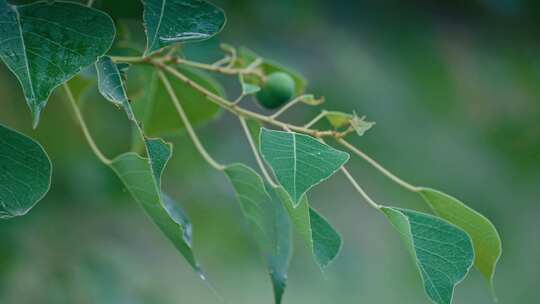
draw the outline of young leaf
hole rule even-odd
[[[353,115],[347,113],[335,111],[326,111],[325,113],[325,117],[332,126],[336,129],[346,127],[350,125],[350,122],[353,117]]]
[[[315,260],[321,269],[325,268],[333,261],[340,251],[342,243],[341,237],[325,218],[320,215],[316,210],[310,207],[306,195],[304,195],[299,205],[295,208],[289,197],[283,188],[279,187],[276,192],[285,206],[296,228],[310,247],[312,251]]]
[[[358,136],[362,136],[375,125],[375,122],[370,122],[365,120],[365,116],[361,117],[358,117],[355,113],[350,121],[350,126],[354,129]]]
[[[244,95],[251,95],[256,93],[260,91],[261,89],[259,86],[243,82],[242,85],[242,91]]]
[[[184,127],[168,94],[155,71],[147,67],[137,67],[132,70],[140,73],[144,73],[147,80],[147,88],[144,95],[140,98],[133,99],[133,108],[135,115],[141,119],[146,136],[165,136],[178,135],[184,128]],[[211,102],[204,96],[185,83],[180,81],[174,81],[170,80],[174,91],[182,103],[184,109],[192,124],[199,125],[204,123],[217,117],[221,111],[220,107]],[[196,70],[185,68],[179,68],[179,70],[193,81],[214,93],[221,96],[225,96],[224,89],[220,84],[207,74]]]
[[[283,72],[290,75],[293,79],[295,83],[295,94],[299,95],[303,93],[307,85],[307,80],[299,73],[274,61],[268,59],[264,59],[260,66],[260,67],[265,75],[271,74],[275,72]],[[258,58],[262,58],[254,52],[247,48],[241,47],[239,49],[238,56],[240,60],[240,65],[243,67],[247,67],[252,63]],[[261,81],[256,77],[245,77],[244,81],[258,86],[260,85],[259,81]]]
[[[433,189],[425,188],[420,188],[419,193],[438,216],[450,222],[459,227],[468,233],[472,239],[475,253],[475,260],[474,265],[490,283],[493,289],[493,278],[498,260],[502,251],[501,244],[501,240],[497,231],[493,224],[485,217],[453,197]]]
[[[223,10],[206,1],[200,0],[143,0],[144,10],[144,23],[146,31],[147,41],[145,56],[149,56],[162,48],[178,42],[191,42],[204,40],[210,38],[220,32],[225,24],[226,20],[225,14]]]
[[[191,225],[177,203],[162,192],[161,187],[161,176],[165,166],[172,154],[172,145],[160,139],[146,139],[145,143],[147,150],[148,158],[144,158],[133,152],[125,153],[115,158],[110,165],[113,170],[119,177],[135,200],[139,203],[154,222],[180,252],[197,273],[202,276],[202,272],[193,254],[191,240]]]
[[[261,89],[259,86],[252,83],[247,82],[244,80],[244,76],[241,74],[239,74],[239,79],[241,86],[243,95],[251,95],[256,93],[260,91]]]
[[[28,137],[14,130],[0,124],[0,219],[7,219],[26,214],[30,210],[42,199],[49,190],[50,186],[52,166],[48,156],[39,143]]]
[[[390,207],[382,207],[381,210],[401,236],[405,242],[416,263],[422,278],[426,293],[433,302],[439,304],[448,304],[452,303],[453,292],[456,285],[463,280],[472,266],[474,258],[474,252],[471,239],[465,232],[456,226],[434,216],[414,211]]]
[[[358,136],[363,136],[368,130],[372,128],[375,124],[374,122],[370,122],[365,120],[365,116],[359,117],[356,113],[350,114],[342,112],[336,111],[325,111],[325,117],[332,126],[336,129],[347,127],[351,127],[354,129]]]
[[[263,128],[261,132],[260,149],[262,156],[272,169],[279,182],[291,197],[294,208],[298,205],[302,196],[310,189],[314,186],[329,178],[347,162],[349,158],[349,154],[335,149],[309,136],[292,132],[286,132],[270,130]]]
[[[115,29],[111,18],[105,13],[77,3],[40,1],[29,5],[15,6],[11,5],[5,0],[0,0],[0,42],[0,58],[17,77],[21,83],[27,103],[33,115],[34,127],[39,123],[40,114],[54,88],[68,80],[78,73],[81,69],[92,64],[111,47],[115,34]]]
[[[315,96],[311,94],[306,94],[308,95],[302,95],[300,98],[300,102],[312,106],[318,106],[324,103],[325,102],[325,98],[323,97],[315,98]]]
[[[119,67],[107,56],[102,56],[96,64],[96,68],[98,77],[98,88],[100,93],[107,99],[119,107],[123,107],[130,120],[134,120],[134,115],[131,109],[121,73]]]
[[[242,164],[234,164],[227,167],[225,171],[234,188],[243,213],[250,225],[255,238],[264,257],[271,277],[274,289],[275,303],[280,304],[286,284],[288,267],[292,251],[292,238],[291,225],[285,209],[279,200],[274,190],[266,187],[261,177],[254,171],[250,168]]]

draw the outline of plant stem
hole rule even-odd
[[[180,64],[196,68],[220,73],[224,74],[231,75],[243,74],[245,70],[244,69],[240,69],[227,67],[219,66],[191,61],[179,58],[172,58],[170,61],[176,64]],[[165,61],[169,61],[170,60],[165,60]]]
[[[116,63],[122,62],[123,63],[129,63],[138,64],[145,63],[149,63],[149,59],[148,57],[128,56],[110,56],[111,60]]]
[[[346,131],[312,129],[311,127],[327,115],[328,111],[324,110],[309,122],[303,126],[294,125],[281,121],[276,118],[298,102],[298,98],[292,101],[277,112],[269,116],[265,115],[242,108],[238,104],[240,100],[230,101],[208,90],[191,79],[167,63],[183,64],[189,66],[230,75],[242,75],[250,72],[254,68],[239,69],[228,67],[224,67],[191,61],[180,58],[169,56],[156,58],[128,57],[117,56],[112,58],[115,62],[120,62],[146,64],[151,64],[159,69],[159,74],[166,86],[185,125],[194,143],[201,154],[212,166],[219,170],[223,170],[224,166],[213,160],[203,147],[188,120],[176,96],[170,87],[170,82],[166,78],[162,71],[166,72],[183,82],[200,93],[212,102],[234,114],[241,119],[250,118],[272,125],[285,130],[307,134],[320,139],[327,137],[333,137],[341,144],[365,160],[383,174],[399,185],[408,190],[414,192],[418,192],[419,188],[408,183],[393,174],[373,159],[357,148],[352,145],[343,138],[355,129],[349,127]],[[352,184],[358,189],[359,185],[356,182]],[[353,177],[348,174],[348,177]],[[363,195],[366,193],[362,191]]]
[[[229,63],[231,61],[231,57],[230,56],[226,56],[226,57],[220,59],[211,64],[213,66],[223,66],[225,64]]]
[[[349,180],[353,186],[361,195],[372,207],[376,209],[380,209],[382,205],[377,204],[373,199],[371,199],[350,173],[344,166],[341,169],[342,171]]]
[[[92,6],[94,2],[94,0],[88,0],[87,2],[87,6],[89,7],[93,7]]]
[[[277,185],[273,180],[267,170],[261,158],[257,148],[254,142],[248,127],[246,123],[245,118],[241,117],[238,117],[252,150],[258,164],[265,178],[272,187],[276,189]]]
[[[259,72],[255,71],[253,67],[241,68],[234,68],[226,66],[223,66],[192,61],[170,55],[164,55],[166,56],[158,57],[154,56],[154,60],[148,57],[124,56],[111,56],[111,59],[115,62],[119,62],[137,64],[147,64],[153,61],[155,62],[158,61],[164,64],[177,64],[218,73],[229,75],[241,75],[252,74],[259,75]]]
[[[379,210],[381,206],[378,204],[372,199],[369,196],[358,183],[356,180],[345,167],[346,166],[341,166],[341,170],[353,186],[370,205],[371,206]],[[319,139],[320,143],[326,144],[324,140],[323,139]]]
[[[326,110],[322,110],[318,115],[306,124],[304,126],[305,128],[309,128],[311,127],[327,115],[327,111]]]
[[[66,93],[68,100],[71,105],[74,112],[77,120],[90,147],[94,153],[100,160],[102,162],[107,165],[109,165],[113,162],[105,156],[97,146],[90,133],[84,119],[82,114],[76,103],[75,99],[67,83],[64,83],[64,89]]]
[[[158,71],[158,74],[162,81],[177,111],[192,141],[198,151],[203,157],[211,166],[217,170],[222,171],[225,169],[225,166],[220,164],[212,158],[201,143],[190,122],[171,85],[165,74],[161,71]]]
[[[362,151],[351,144],[342,138],[337,138],[337,142],[341,144],[347,148],[354,153],[362,158],[379,171],[393,181],[404,188],[408,190],[413,192],[417,192],[421,189],[408,183],[393,174],[377,162]]]
[[[286,104],[279,110],[272,115],[270,117],[274,119],[286,112],[289,109],[298,103],[301,99],[305,97],[305,95],[303,95],[295,98]]]
[[[153,64],[180,80],[199,92],[204,96],[221,107],[237,115],[248,118],[252,118],[275,126],[281,128],[288,128],[293,131],[310,135],[318,138],[327,137],[334,137],[338,138],[342,136],[342,133],[334,130],[321,130],[311,129],[282,122],[271,117],[254,112],[240,107],[235,104],[208,90],[195,82],[177,70],[158,61],[153,61]]]

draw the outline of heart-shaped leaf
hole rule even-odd
[[[200,0],[143,0],[144,8],[144,23],[146,31],[147,41],[145,56],[151,55],[162,48],[178,42],[191,42],[204,40],[210,38],[220,32],[225,24],[226,20],[225,14],[223,10],[206,1]]]
[[[301,198],[309,189],[327,179],[343,166],[349,160],[349,154],[335,149],[309,136],[292,132],[286,132],[270,130],[263,128],[261,132],[260,147],[260,151],[265,160],[272,169],[279,182],[291,197],[294,207],[299,204]]]
[[[15,6],[11,5],[5,0],[0,0],[0,57],[8,67],[18,78],[22,86],[26,100],[33,115],[34,127],[39,123],[40,114],[45,106],[53,89],[73,77],[83,68],[92,64],[111,47],[115,34],[115,28],[111,18],[105,13],[77,3],[41,1],[29,5]]]
[[[309,245],[312,251],[315,260],[321,269],[327,267],[335,258],[338,254],[342,245],[342,241],[338,232],[331,226],[329,222],[314,209],[310,207],[306,196],[303,197],[299,205],[295,209],[289,197],[283,188],[280,187],[275,190],[284,204],[297,230]]]
[[[0,124],[0,219],[6,219],[24,215],[36,205],[45,195],[48,191],[50,187],[52,166],[46,153],[38,142],[18,132]]]
[[[249,223],[253,234],[266,261],[271,277],[274,289],[275,303],[280,304],[286,286],[287,272],[292,251],[292,236],[290,220],[285,209],[279,200],[274,190],[266,186],[260,176],[250,168],[242,164],[234,164],[226,167],[225,172],[234,188],[243,213],[246,219]]]
[[[421,275],[426,293],[433,302],[439,304],[448,304],[452,303],[453,292],[456,285],[463,280],[472,266],[474,258],[474,251],[470,237],[458,227],[434,216],[414,211],[390,207],[382,207],[381,210],[404,240],[417,265]]]
[[[427,188],[420,188],[419,193],[438,216],[461,228],[469,234],[473,242],[475,254],[475,266],[490,283],[493,289],[493,278],[498,260],[502,252],[501,239],[494,225],[485,217],[455,198],[436,190]]]

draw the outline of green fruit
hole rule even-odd
[[[262,106],[268,109],[275,109],[283,105],[289,101],[294,96],[295,90],[295,83],[292,77],[288,74],[281,72],[275,72],[267,76],[266,81],[259,92],[256,94],[256,98]]]

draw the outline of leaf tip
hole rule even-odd
[[[32,123],[32,127],[34,130],[37,129],[37,128],[39,124],[43,107],[39,105],[34,105],[36,106],[31,106]]]

